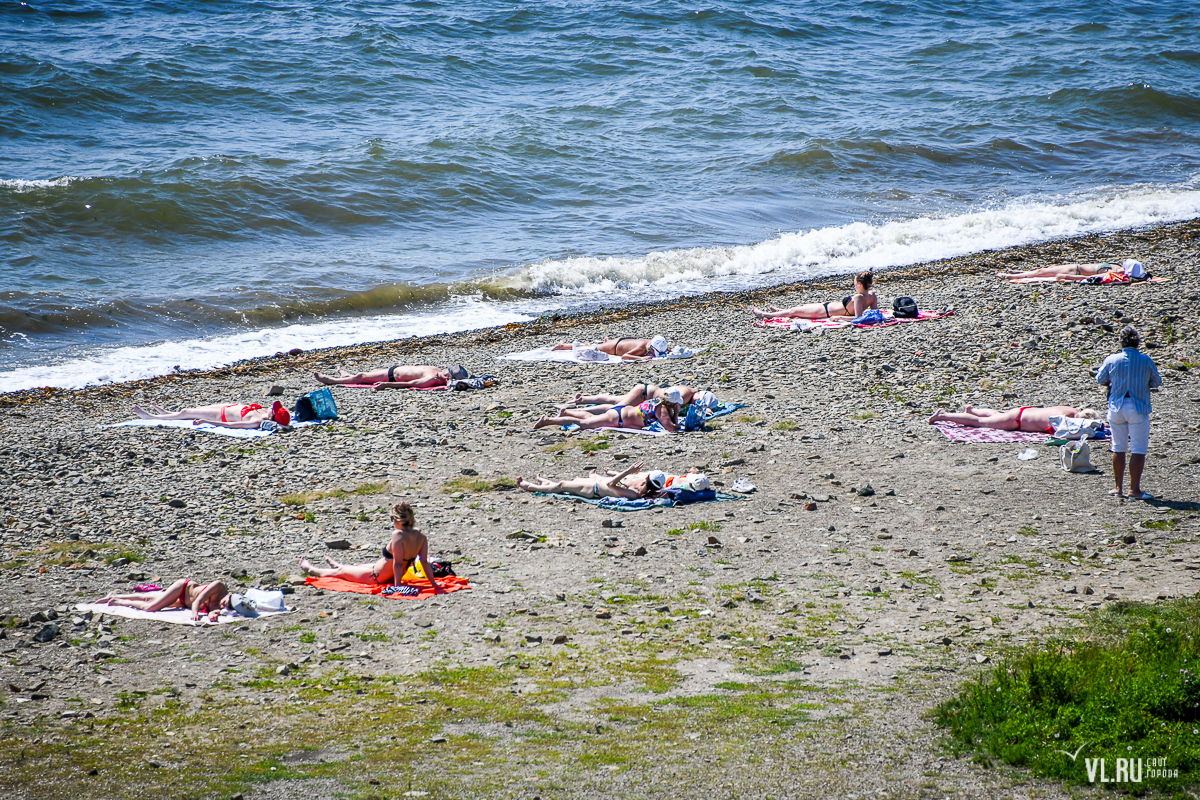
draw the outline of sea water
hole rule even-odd
[[[1200,20],[1193,3],[675,2],[135,2],[131,1],[0,4],[0,391],[47,385],[69,387],[218,365],[286,349],[341,345],[508,323],[554,311],[750,287],[1200,216]]]

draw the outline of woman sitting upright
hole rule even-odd
[[[865,271],[855,275],[855,293],[842,298],[822,303],[805,304],[788,309],[779,308],[769,304],[766,311],[751,306],[752,312],[756,318],[853,319],[871,309],[878,309],[878,298],[871,290],[873,283],[873,272]]]
[[[428,554],[428,539],[420,530],[415,528],[415,514],[409,503],[403,502],[393,506],[391,514],[394,529],[389,540],[382,548],[381,557],[370,563],[355,565],[344,565],[327,555],[323,558],[330,567],[326,568],[315,567],[305,558],[300,559],[300,565],[306,574],[318,577],[334,577],[358,583],[400,586],[405,573],[418,557],[426,576],[435,592],[443,591],[434,577]]]

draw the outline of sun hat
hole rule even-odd
[[[651,341],[651,348],[657,353],[665,353],[669,351],[669,346],[666,338],[660,335],[656,335]]]
[[[1126,276],[1132,279],[1143,279],[1146,275],[1146,271],[1143,265],[1139,262],[1133,259],[1126,259],[1123,263],[1123,271]]]
[[[229,608],[240,616],[249,617],[255,617],[259,616],[255,602],[251,599],[241,594],[233,594],[230,599]]]
[[[661,489],[666,483],[666,475],[663,471],[657,470],[648,471],[646,478],[649,485],[656,489]]]
[[[461,365],[451,365],[447,368],[451,379],[456,380],[464,380],[470,377],[469,373],[464,366],[460,364]]]
[[[669,403],[677,405],[681,405],[683,404],[681,392],[673,389],[664,393],[663,400]]]
[[[291,416],[289,412],[280,401],[275,401],[272,406],[272,417],[276,423],[282,426],[290,426]]]

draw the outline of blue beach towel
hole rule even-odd
[[[674,500],[666,497],[632,499],[620,498],[609,498],[587,499],[564,493],[549,493],[535,492],[537,496],[549,497],[582,502],[610,510],[619,511],[637,511],[655,508],[667,508],[697,502],[714,502],[739,500],[746,499],[738,495],[716,492],[710,490],[703,492],[692,492],[687,494],[706,496],[685,500]]]

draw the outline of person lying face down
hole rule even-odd
[[[318,577],[334,577],[358,583],[400,586],[404,575],[418,557],[426,576],[435,592],[439,593],[443,591],[432,574],[433,570],[428,557],[428,539],[415,525],[415,514],[409,502],[401,502],[392,507],[393,530],[389,539],[381,548],[381,557],[370,563],[355,565],[344,565],[326,554],[324,558],[329,568],[316,568],[305,558],[301,558],[300,566],[306,574]]]
[[[426,389],[448,385],[451,380],[462,380],[470,377],[470,373],[461,365],[452,365],[446,368],[424,365],[396,365],[391,367],[351,374],[338,367],[338,377],[332,377],[319,372],[313,372],[315,380],[327,385],[372,385],[374,390],[393,388]]]
[[[518,476],[517,483],[518,487],[527,492],[560,493],[570,494],[586,499],[594,499],[608,497],[617,497],[629,499],[639,499],[662,489],[666,482],[666,474],[660,471],[652,471],[631,480],[627,486],[624,480],[642,468],[643,462],[639,461],[620,473],[607,469],[602,476],[593,470],[585,477],[555,481],[547,479],[539,473],[533,481]]]
[[[765,311],[752,306],[751,311],[756,318],[852,319],[871,309],[878,309],[878,298],[871,290],[873,283],[873,272],[865,271],[855,275],[855,293],[836,300],[820,303],[805,304],[786,309],[768,305]]]
[[[198,620],[201,615],[206,615],[210,621],[215,621],[222,610],[229,610],[231,598],[223,581],[217,580],[201,586],[191,579],[180,579],[167,588],[159,591],[129,594],[110,594],[95,601],[96,604],[135,608],[150,612],[176,608],[190,609],[192,620]]]
[[[185,408],[177,412],[171,412],[156,403],[151,403],[151,407],[155,413],[147,412],[135,404],[133,411],[139,418],[149,420],[193,420],[195,424],[207,423],[230,428],[258,428],[263,422],[272,421],[283,426],[289,425],[291,420],[289,411],[279,401],[275,401],[269,409],[256,404],[215,404],[192,408]]]
[[[627,337],[612,338],[606,337],[603,342],[586,345],[609,355],[620,357],[624,360],[635,361],[643,361],[666,355],[670,350],[667,340],[662,335],[649,339],[643,339]],[[577,344],[563,342],[552,347],[551,351],[574,350]]]
[[[557,416],[544,415],[534,425],[535,429],[553,425],[576,424],[582,429],[588,430],[603,427],[619,427],[637,429],[648,427],[657,421],[666,430],[672,432],[677,431],[679,413],[683,404],[681,394],[674,390],[667,390],[662,397],[644,401],[637,405],[614,405],[598,412],[591,409],[561,409]]]
[[[1093,409],[1083,409],[1067,406],[1037,407],[1023,407],[1000,411],[988,408],[975,408],[969,405],[961,412],[949,412],[939,409],[927,420],[931,425],[940,422],[950,422],[969,427],[1040,433],[1053,431],[1049,421],[1050,416],[1060,416],[1087,419],[1101,419],[1099,412]]]

